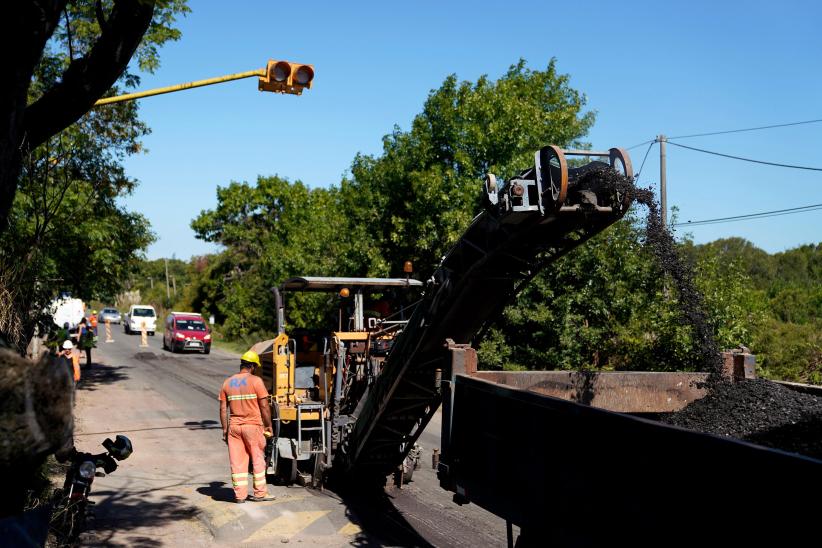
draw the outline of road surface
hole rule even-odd
[[[223,380],[238,370],[238,356],[216,349],[210,354],[172,354],[161,349],[162,334],[148,338],[149,348],[139,348],[140,336],[128,336],[115,328],[113,344],[100,341],[92,367],[85,372],[77,393],[75,443],[80,450],[97,451],[104,438],[120,433],[130,436],[136,452],[111,475],[95,480],[91,495],[96,504],[90,532],[84,537],[87,545],[126,546],[205,546],[216,544],[259,546],[290,542],[324,546],[367,545],[432,546],[500,546],[506,543],[504,521],[473,505],[459,506],[451,502],[451,495],[439,488],[431,462],[431,450],[439,445],[439,414],[419,439],[424,449],[421,468],[414,473],[414,481],[400,489],[389,487],[379,496],[341,496],[333,492],[269,485],[269,491],[277,500],[260,503],[233,504],[226,447],[221,440],[217,395]]]

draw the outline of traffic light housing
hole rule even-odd
[[[265,71],[265,75],[259,77],[258,88],[261,91],[266,91],[300,95],[304,89],[311,87],[314,76],[314,72],[313,65],[294,63],[283,61],[269,60]]]

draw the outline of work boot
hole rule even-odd
[[[254,502],[272,501],[276,499],[275,498],[274,496],[267,495],[260,497],[255,496],[251,495],[253,496],[249,496],[247,500]]]
[[[244,503],[246,502],[245,499],[235,499],[235,501],[234,502],[238,504]]]

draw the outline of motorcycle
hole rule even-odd
[[[115,471],[118,466],[117,462],[127,458],[134,452],[131,442],[125,435],[117,435],[113,441],[108,438],[102,443],[106,453],[94,454],[79,452],[73,447],[68,451],[58,456],[58,462],[69,463],[63,488],[55,490],[52,500],[52,515],[50,521],[50,530],[61,545],[69,545],[74,543],[85,528],[88,506],[95,504],[88,500],[94,477],[102,477]],[[104,472],[98,472],[97,468],[102,468]]]

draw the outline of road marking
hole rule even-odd
[[[344,526],[337,531],[337,534],[343,536],[354,536],[362,532],[361,527],[353,523],[349,522]]]
[[[296,512],[286,511],[263,526],[250,536],[243,541],[244,543],[257,542],[275,537],[286,538],[290,538],[318,520],[324,517],[332,511],[323,509],[322,511],[300,511]]]
[[[219,529],[225,525],[241,517],[244,513],[240,506],[236,504],[209,499],[201,507],[202,512],[206,514],[207,520],[214,530]]]
[[[204,501],[200,505],[201,511],[206,515],[207,521],[215,531],[226,525],[247,515],[253,519],[257,520],[264,519],[265,516],[261,508],[285,503],[289,503],[309,498],[307,494],[300,495],[290,495],[282,497],[278,497],[272,501],[259,502],[255,503],[248,502],[242,505],[238,505],[232,502],[224,501],[217,501],[210,498]]]

